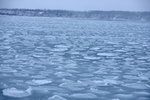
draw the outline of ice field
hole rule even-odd
[[[106,21],[92,20],[80,19],[58,18],[34,17],[0,16],[0,100],[150,100],[150,22],[115,21]]]

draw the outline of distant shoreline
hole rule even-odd
[[[74,18],[81,18],[90,19],[107,20],[127,20],[138,21],[136,20],[141,21],[150,21],[150,12],[139,12],[123,11],[93,11],[95,10],[91,11],[77,11],[61,10],[56,10],[40,9],[14,9],[0,8],[0,15],[19,16],[29,16],[46,17],[57,17]]]

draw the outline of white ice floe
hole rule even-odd
[[[80,91],[86,89],[84,87],[88,85],[81,82],[73,82],[69,81],[71,82],[65,82],[59,85],[60,87],[68,89],[72,91]]]
[[[138,89],[148,89],[149,88],[146,84],[140,83],[130,83],[122,85],[129,88]]]
[[[115,50],[113,51],[120,52],[126,52],[126,51],[122,49],[117,49],[119,50]]]
[[[21,77],[28,77],[30,75],[28,73],[24,73],[18,72],[19,73],[14,73],[14,76]]]
[[[54,95],[54,96],[48,98],[48,100],[68,100],[58,95]]]
[[[93,73],[98,74],[107,74],[107,72],[105,70],[101,69],[97,70]]]
[[[91,83],[93,83],[93,85],[98,86],[103,86],[114,85],[118,85],[123,83],[123,82],[112,79],[106,79],[102,80],[95,80]]]
[[[91,73],[82,73],[80,74],[79,75],[79,76],[84,77],[91,77],[95,76]]]
[[[62,48],[69,48],[71,46],[67,45],[69,46],[65,45],[56,45],[53,47]]]
[[[139,96],[150,96],[150,93],[145,91],[137,91],[132,93],[135,94]]]
[[[96,99],[98,97],[94,94],[90,93],[76,93],[71,95],[72,98],[81,99]]]
[[[53,52],[57,51],[55,52],[60,52],[63,51],[61,52],[68,50],[69,46],[61,45],[55,45],[55,49],[54,47],[51,51],[55,51]]]
[[[90,89],[92,93],[94,93],[102,95],[106,95],[110,94],[110,92],[102,90],[100,90],[95,87],[91,87]]]
[[[55,48],[50,51],[58,52],[62,52],[68,50],[67,48]]]
[[[104,79],[104,83],[109,84],[113,84],[117,85],[122,83],[123,82],[112,79]]]
[[[116,56],[112,53],[97,53],[98,56]]]
[[[72,74],[68,72],[56,72],[55,75],[59,77],[73,76],[72,75]]]
[[[141,80],[149,80],[149,77],[141,73],[141,74],[138,75]]]
[[[0,72],[11,73],[16,73],[18,71],[14,69],[13,69],[10,67],[1,67]]]
[[[134,80],[138,80],[139,78],[139,77],[131,75],[124,75],[123,78],[128,79]]]
[[[70,52],[70,54],[75,55],[79,55],[81,53],[79,52],[73,51],[75,52]]]
[[[93,47],[89,49],[92,50],[96,50],[94,51],[101,49],[98,47]]]
[[[78,68],[76,63],[72,62],[70,62],[70,63],[64,66],[63,67],[63,68],[70,69],[77,69]]]
[[[118,95],[114,95],[117,97],[123,99],[130,99],[135,97],[131,94],[116,94]]]
[[[43,75],[44,76],[41,75],[35,75],[31,76],[33,78],[38,79],[47,78]]]
[[[111,99],[114,100],[121,100],[118,98],[113,98],[115,99]]]
[[[52,81],[47,79],[35,80],[36,79],[29,81],[28,81],[25,83],[32,85],[43,85],[52,83]]]
[[[32,94],[31,90],[32,91],[31,87],[30,87],[26,90],[20,90],[15,88],[11,88],[5,89],[2,91],[4,96],[14,97],[17,98],[21,98],[30,96]]]
[[[67,72],[72,73],[80,73],[78,71],[70,69],[71,70],[67,70]]]
[[[96,60],[101,59],[99,57],[89,56],[84,56],[84,59],[92,60]]]

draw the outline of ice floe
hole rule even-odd
[[[122,99],[130,99],[134,98],[133,94],[116,94],[115,96]]]
[[[98,57],[88,56],[84,56],[84,59],[93,60],[97,60],[101,58]]]
[[[54,96],[48,98],[48,100],[68,100],[58,95],[54,95]]]
[[[55,48],[50,51],[58,52],[62,52],[68,50],[68,48]]]
[[[30,86],[27,90],[21,90],[14,88],[9,88],[5,89],[2,91],[4,96],[14,97],[17,98],[21,98],[30,96],[32,94],[32,90]]]
[[[94,51],[101,49],[98,47],[93,47],[89,49],[92,50],[96,50]]]
[[[145,91],[137,91],[132,93],[135,94],[139,96],[150,96],[150,93]]]
[[[55,75],[59,77],[64,77],[69,76],[73,76],[71,73],[67,72],[56,72]]]
[[[97,53],[98,56],[115,56],[115,54],[111,53]]]
[[[149,80],[150,78],[147,76],[141,73],[141,74],[138,75],[141,81],[142,80]]]
[[[51,49],[51,51],[57,52],[61,52],[65,51],[69,49],[69,46],[61,45],[55,45],[55,48]]]
[[[124,84],[122,85],[129,88],[138,89],[149,89],[149,88],[146,84],[140,83],[126,83],[128,84]]]
[[[28,81],[25,83],[32,85],[43,85],[52,83],[52,81],[47,79],[43,79],[37,80],[33,79],[33,80]]]
[[[71,82],[73,81],[68,82],[70,81],[63,83],[59,85],[60,87],[68,89],[74,91],[80,91],[86,89],[84,87],[88,85],[81,82]]]
[[[128,75],[124,75],[123,78],[128,79],[134,80],[138,80],[140,78],[138,76]]]
[[[115,85],[119,85],[123,83],[123,82],[115,80],[116,79],[106,79],[102,80],[96,80],[92,81],[92,84],[96,86],[102,86]]]
[[[101,95],[107,95],[111,93],[109,92],[104,90],[100,90],[95,87],[91,87],[90,89],[92,93],[95,93]]]
[[[1,68],[0,72],[11,73],[16,73],[18,71],[15,69],[10,68],[12,67],[1,67]]]
[[[98,97],[94,94],[90,93],[74,93],[76,94],[72,94],[70,97],[78,99],[96,99]]]

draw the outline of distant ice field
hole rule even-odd
[[[0,100],[149,100],[150,98],[150,23],[138,21],[134,22],[130,21],[106,21],[94,20],[63,18],[34,17],[9,16],[0,16]]]

